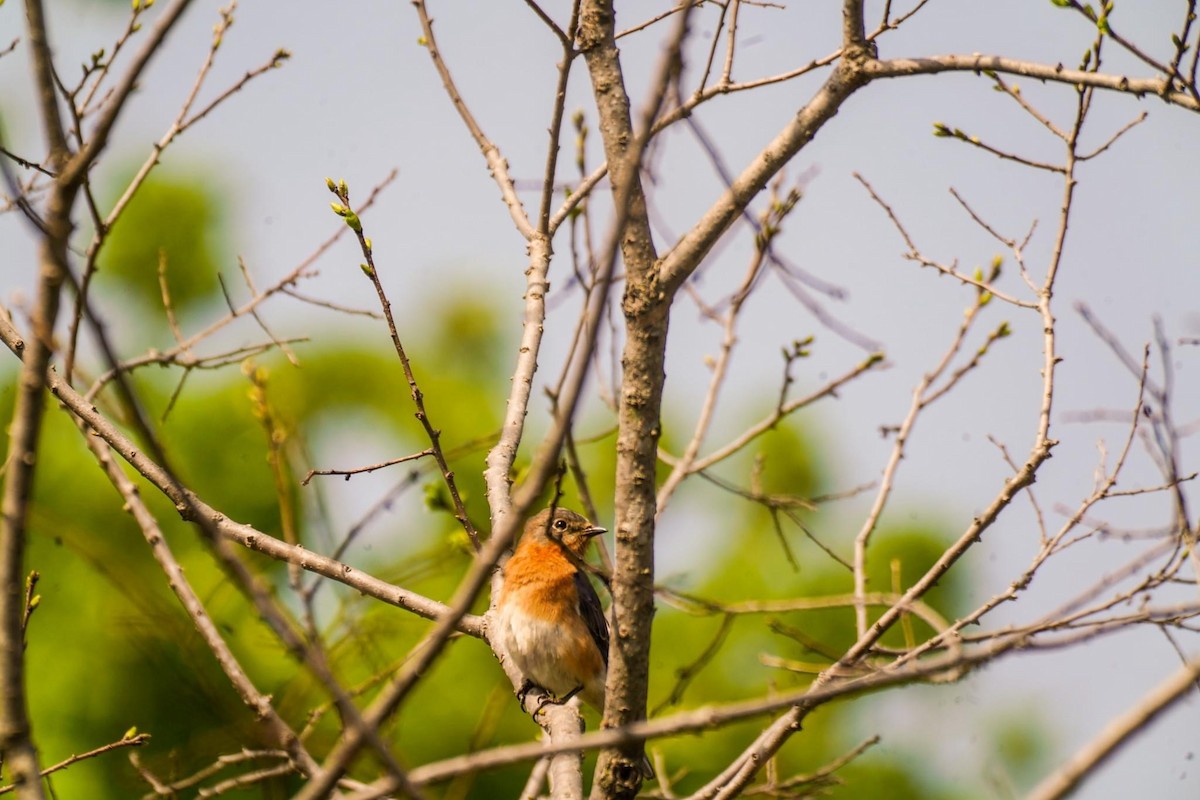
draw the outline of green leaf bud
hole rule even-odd
[[[997,255],[992,260],[990,265],[991,269],[989,277],[989,282],[994,281],[1000,276],[1004,260],[1002,256]]]

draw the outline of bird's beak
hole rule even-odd
[[[592,537],[606,533],[607,529],[597,526],[593,526],[583,531],[583,536],[590,539]]]

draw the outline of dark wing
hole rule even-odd
[[[607,668],[609,649],[609,627],[599,597],[583,570],[577,570],[574,575],[574,581],[579,603],[579,609],[590,634],[600,651]]]

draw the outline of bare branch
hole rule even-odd
[[[1028,800],[1055,800],[1068,794],[1097,767],[1164,711],[1193,689],[1200,674],[1200,659],[1192,659],[1144,697],[1139,703],[1111,722],[1090,742],[1034,788],[1028,796]]]
[[[732,182],[717,201],[662,259],[659,270],[661,284],[668,293],[675,291],[697,267],[716,242],[778,171],[835,115],[843,102],[866,83],[865,74],[844,57],[816,94]]]
[[[1050,65],[997,56],[972,54],[968,55],[946,55],[918,58],[889,59],[869,62],[865,67],[870,79],[934,74],[950,71],[959,71],[979,73],[989,71],[1018,75],[1044,81],[1105,89],[1138,96],[1155,95],[1169,103],[1194,111],[1200,111],[1200,101],[1188,93],[1174,89],[1166,78],[1137,78],[1064,68],[1062,64]]]

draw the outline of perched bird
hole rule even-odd
[[[575,512],[562,508],[549,508],[529,519],[516,549],[504,569],[504,577],[497,603],[496,630],[512,661],[527,679],[519,694],[521,702],[535,684],[556,696],[551,702],[563,703],[576,695],[603,714],[609,643],[609,628],[601,603],[583,568],[584,554],[591,537],[607,532]],[[641,770],[646,778],[654,777],[648,761],[644,759]]]
[[[601,602],[581,566],[589,539],[606,531],[571,510],[561,508],[544,510],[526,522],[522,538],[504,570],[504,578],[497,604],[497,628],[510,657],[530,682],[552,693],[562,702],[577,694],[591,706],[603,712],[609,633]]]

